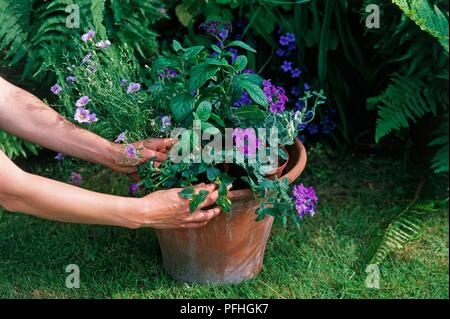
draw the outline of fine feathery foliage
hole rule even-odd
[[[8,157],[13,158],[19,156],[26,157],[30,153],[36,155],[39,147],[32,143],[25,141],[14,136],[10,135],[0,129],[0,150],[4,152]]]
[[[390,254],[403,249],[407,243],[419,239],[421,227],[425,216],[432,212],[436,212],[436,210],[433,203],[415,203],[417,204],[410,205],[392,220],[381,239],[377,243],[375,251],[370,260],[369,264],[381,264]]]
[[[90,27],[94,28],[102,39],[118,40],[123,43],[129,43],[140,57],[147,58],[156,53],[158,46],[156,39],[157,34],[153,30],[153,23],[166,16],[162,1],[100,0],[55,0],[51,1],[33,0],[21,0],[17,1],[5,0],[0,0],[0,52],[8,66],[23,66],[22,80],[41,79],[48,80],[41,66],[46,53],[44,49],[45,45],[51,45],[58,50],[59,55],[72,49],[68,40]],[[71,19],[69,14],[76,14],[75,7],[79,12],[79,26],[69,26],[65,23]]]
[[[447,18],[443,12],[435,5],[432,6],[428,1],[418,0],[392,0],[392,2],[398,6],[403,12],[406,15],[420,27],[424,31],[436,38],[440,43],[448,55],[449,49],[449,26]]]

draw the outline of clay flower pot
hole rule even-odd
[[[238,283],[251,278],[260,272],[263,264],[264,253],[274,218],[270,216],[259,222],[254,221],[257,216],[255,212],[258,206],[250,189],[230,191],[230,198],[232,202],[232,209],[230,213],[222,213],[205,226],[201,228],[189,230],[156,230],[162,253],[164,268],[174,279],[190,283]],[[306,165],[307,158],[306,151],[302,143],[297,138],[294,145],[287,147],[289,157],[283,178],[287,177],[290,183],[298,178]]]

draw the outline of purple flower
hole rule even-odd
[[[53,94],[57,95],[61,93],[62,91],[62,87],[60,85],[56,84],[54,85],[50,88],[50,89]]]
[[[280,39],[279,43],[283,46],[288,46],[291,42],[295,42],[295,35],[292,33],[286,33],[286,34],[280,37]]]
[[[56,156],[54,158],[59,161],[63,160],[65,156],[63,153],[59,152],[58,152]]]
[[[80,108],[80,107],[84,107],[85,106],[91,101],[89,97],[87,96],[83,96],[76,101],[76,106]]]
[[[98,119],[95,113],[90,113],[88,119],[89,117],[89,123],[93,123],[98,121]]]
[[[80,186],[78,185],[80,185],[82,180],[82,176],[77,172],[72,172],[71,175],[71,183],[74,185]]]
[[[293,87],[291,91],[292,95],[296,97],[300,96],[301,92],[300,93],[300,88],[298,87]]]
[[[297,111],[299,111],[303,110],[304,106],[305,108],[305,103],[302,101],[300,100],[295,103],[295,108],[293,108]]]
[[[89,123],[90,121],[90,111],[82,108],[80,107],[79,106],[76,110],[74,117],[75,120],[79,123]]]
[[[165,7],[161,7],[160,6],[159,11],[161,14],[166,14],[167,13],[167,9]]]
[[[168,116],[164,116],[161,118],[162,126],[161,131],[165,131],[171,124],[171,118]]]
[[[307,91],[311,89],[310,85],[306,82],[304,84],[304,90]]]
[[[82,59],[82,63],[81,63],[82,65],[87,63],[90,59],[91,57],[91,53],[89,53]]]
[[[175,70],[168,68],[166,68],[158,75],[162,78],[170,77],[174,77],[178,76],[177,70],[176,72]]]
[[[318,198],[313,187],[306,187],[302,184],[294,185],[292,192],[292,196],[294,200],[296,209],[300,219],[306,215],[310,214],[308,215],[314,216],[316,210],[316,206],[318,201]]]
[[[131,82],[128,87],[127,90],[127,94],[130,94],[134,92],[138,92],[142,86],[138,83]]]
[[[218,35],[221,40],[223,41],[227,39],[229,35],[229,29],[226,27],[222,28],[222,29]]]
[[[288,61],[284,61],[281,66],[281,69],[285,72],[290,72],[288,71],[292,70],[292,62]]]
[[[288,102],[288,97],[286,96],[284,88],[273,85],[270,81],[271,80],[264,80],[263,83],[263,89],[270,106],[270,111],[274,113],[279,113],[284,111],[286,107],[285,106],[286,102]]]
[[[123,133],[120,133],[114,142],[115,143],[121,143],[125,141],[126,136],[126,132],[121,132]]]
[[[256,136],[255,130],[251,128],[241,129],[243,128],[234,128],[233,131],[233,136],[236,147],[242,154],[251,156],[252,157],[256,155],[256,151],[259,146],[260,142]]]
[[[136,147],[132,144],[128,144],[126,150],[126,154],[129,158],[134,159],[138,158],[137,157],[137,152]]]
[[[77,77],[75,76],[67,76],[66,79],[66,81],[71,82],[75,82],[77,81]]]
[[[129,185],[129,195],[135,195],[136,193],[139,189],[140,185],[136,183],[133,183]]]
[[[307,131],[308,129],[309,134],[313,135],[318,133],[319,132],[319,128],[317,124],[310,124],[306,126]]]
[[[89,30],[88,32],[82,35],[81,39],[85,42],[86,42],[92,39],[95,35],[95,31],[93,30]]]
[[[296,68],[292,70],[291,71],[292,78],[298,78],[300,76],[301,72],[302,71],[298,68]]]
[[[253,101],[247,91],[244,91],[241,97],[238,101],[234,102],[233,105],[235,107],[240,107],[244,105],[248,105],[253,103]]]
[[[120,85],[124,86],[129,82],[125,79],[121,79],[119,83],[120,83]]]
[[[232,54],[231,59],[231,64],[234,64],[238,55],[238,50],[234,48],[230,48],[228,51]]]
[[[286,51],[284,49],[280,48],[276,50],[276,55],[280,57],[284,57],[286,55]]]
[[[296,49],[297,47],[296,43],[294,42],[292,42],[288,44],[288,51],[292,51]]]
[[[111,44],[112,43],[108,40],[102,40],[96,44],[96,47],[103,49],[108,48]]]
[[[203,23],[198,27],[202,30],[207,34],[217,35],[219,33],[218,26],[222,23],[219,21],[210,21],[206,23]]]

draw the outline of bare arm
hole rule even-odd
[[[141,152],[142,158],[141,162],[133,163],[126,159],[125,150],[123,146],[112,143],[97,135],[81,128],[70,122],[39,99],[26,91],[15,86],[0,77],[0,128],[12,134],[33,142],[51,150],[57,151],[84,160],[100,164],[122,173],[132,174],[136,172],[135,167],[150,158],[155,157],[160,161],[167,159],[165,152],[167,146],[171,146],[174,141],[169,139],[162,140],[152,139],[134,143],[138,148],[144,148]]]
[[[218,195],[214,185],[203,185],[197,188],[208,190],[210,194],[207,199],[194,214],[189,214],[189,202],[177,195],[180,190],[174,189],[156,192],[143,198],[131,198],[108,195],[94,192],[24,172],[13,163],[0,150],[0,206],[11,212],[21,212],[47,219],[66,222],[120,226],[130,228],[148,227],[163,228],[191,228],[203,226],[221,211],[217,207],[206,211],[199,210],[214,203]]]

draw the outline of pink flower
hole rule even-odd
[[[71,175],[71,182],[74,186],[75,185],[79,186],[81,184],[82,178],[81,174],[80,174],[77,172],[72,172]]]
[[[62,91],[62,87],[60,85],[56,84],[54,85],[50,88],[50,89],[53,94],[57,95],[61,93]]]
[[[95,45],[99,48],[103,49],[108,48],[111,44],[112,43],[108,40],[103,40],[99,42]]]
[[[90,41],[95,35],[95,31],[93,30],[89,30],[88,32],[82,35],[81,39],[85,42]]]
[[[91,101],[89,97],[87,96],[82,96],[81,98],[76,101],[76,106],[79,107],[83,107],[85,106]]]

